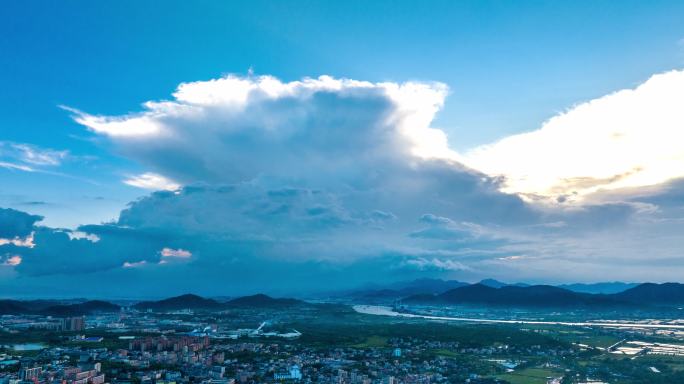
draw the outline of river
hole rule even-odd
[[[593,327],[641,328],[672,329],[684,329],[684,325],[680,324],[664,324],[660,323],[656,324],[650,323],[626,322],[573,322],[551,321],[516,320],[494,319],[477,318],[455,317],[437,316],[414,314],[397,312],[390,307],[369,305],[354,305],[353,309],[358,313],[373,315],[412,318],[420,318],[430,320],[479,323],[520,324],[545,325],[551,325],[574,326],[584,327],[588,326]]]

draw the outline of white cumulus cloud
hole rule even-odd
[[[559,201],[578,200],[597,191],[651,186],[684,176],[684,85],[684,71],[673,71],[653,76],[635,89],[625,89],[578,105],[544,123],[540,129],[507,137],[498,142],[469,151],[465,156],[467,164],[492,176],[504,176],[503,190],[532,198],[548,198]]]

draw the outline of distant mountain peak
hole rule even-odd
[[[225,303],[227,306],[240,306],[263,307],[274,307],[291,306],[303,304],[304,302],[296,299],[288,298],[274,298],[262,293],[258,293],[253,295],[245,296],[233,299]]]
[[[252,295],[235,298],[222,303],[215,300],[206,298],[193,294],[186,294],[156,301],[148,301],[137,303],[133,307],[139,310],[167,311],[188,309],[195,310],[212,310],[223,309],[231,307],[279,307],[303,304],[300,300],[284,298],[273,298],[262,293]]]
[[[178,296],[168,298],[156,301],[146,301],[135,304],[133,307],[140,310],[159,310],[161,311],[189,309],[204,309],[217,308],[221,304],[214,300],[201,297],[197,295],[188,293]]]
[[[484,279],[478,282],[477,284],[478,284],[494,288],[500,288],[504,286],[507,286],[508,284],[494,279],[488,278],[489,279]]]
[[[478,284],[480,284],[488,286],[494,288],[501,288],[507,286],[511,286],[526,287],[531,285],[524,283],[507,283],[499,281],[494,279],[488,278],[489,279],[484,279],[478,282]]]

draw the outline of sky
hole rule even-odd
[[[215,296],[262,292],[285,295],[328,291],[425,277],[474,281],[484,278],[541,283],[612,281],[679,281],[684,271],[684,181],[684,4],[677,1],[460,1],[403,2],[399,1],[186,2],[176,1],[65,2],[9,1],[0,14],[0,248],[0,292],[12,297],[156,297],[188,292]]]

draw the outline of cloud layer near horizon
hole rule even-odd
[[[504,279],[593,280],[637,277],[634,266],[656,256],[661,262],[652,269],[656,280],[675,277],[682,219],[677,202],[682,190],[677,182],[665,183],[684,168],[668,168],[653,191],[652,181],[662,155],[677,163],[677,148],[650,149],[627,165],[644,174],[623,186],[612,173],[622,171],[622,163],[607,163],[607,169],[593,169],[577,159],[584,150],[587,161],[600,162],[601,151],[574,147],[575,153],[561,152],[563,140],[573,136],[576,143],[591,143],[614,131],[630,137],[623,146],[617,138],[606,139],[605,152],[621,154],[634,148],[633,141],[644,135],[646,116],[653,110],[679,119],[675,104],[635,110],[629,125],[621,125],[615,114],[619,103],[652,104],[664,97],[659,93],[684,89],[655,78],[639,88],[583,104],[546,123],[541,129],[461,156],[449,148],[445,133],[430,126],[447,94],[446,86],[436,83],[373,83],[324,77],[287,83],[268,77],[227,77],[215,80],[181,84],[171,101],[146,102],[143,112],[119,116],[99,116],[73,110],[76,121],[115,144],[116,152],[147,167],[147,172],[124,179],[129,185],[158,191],[130,204],[113,224],[84,226],[75,231],[41,227],[29,220],[29,229],[9,231],[0,245],[0,272],[14,276],[9,285],[15,291],[61,281],[75,273],[84,281],[107,279],[165,293],[192,290],[202,293],[296,292],[346,287],[371,281],[387,281],[424,276],[472,279],[491,276]],[[673,139],[673,127],[667,124],[656,131],[665,136],[649,142],[654,147]],[[556,201],[552,206],[525,203],[531,196]],[[547,141],[552,149],[546,162],[540,140]],[[586,180],[606,177],[611,180],[591,184]],[[646,84],[657,83],[656,91],[646,92]],[[680,71],[660,76],[680,78]],[[529,159],[541,159],[539,164],[526,165]],[[630,187],[630,194],[623,194],[619,186]],[[575,195],[577,204],[566,204]]]

